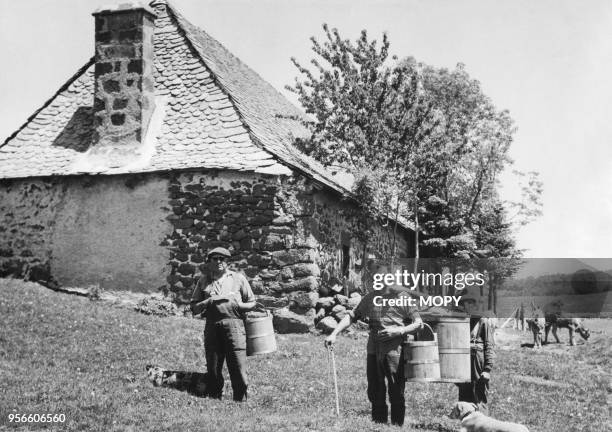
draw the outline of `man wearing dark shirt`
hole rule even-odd
[[[247,280],[242,274],[228,270],[227,260],[232,256],[226,248],[216,248],[207,253],[208,271],[199,280],[193,293],[191,301],[191,308],[194,315],[201,315],[207,318],[204,333],[204,341],[209,381],[209,396],[221,399],[224,382],[222,372],[224,362],[226,359],[233,390],[233,400],[242,401],[246,399],[247,392],[246,359],[246,338],[244,324],[244,313],[255,308],[255,297]]]
[[[487,409],[490,374],[494,364],[495,356],[495,351],[494,332],[489,318],[485,316],[487,314],[472,311],[473,307],[472,302],[468,301],[462,302],[464,308],[470,315],[470,330],[471,328],[470,340],[471,383],[466,383],[458,384],[459,390],[459,401],[471,402],[478,406],[478,410],[485,414],[489,413]]]
[[[402,347],[405,335],[415,332],[422,327],[422,322],[418,313],[406,303],[402,306],[393,301],[390,306],[388,300],[405,299],[410,296],[403,290],[386,286],[383,290],[371,292],[365,295],[357,307],[341,320],[336,328],[325,340],[326,346],[331,346],[335,343],[336,335],[356,321],[368,318],[370,331],[367,346],[367,365],[368,397],[372,405],[372,418],[375,422],[386,423],[388,418],[388,408],[386,400],[387,386],[391,408],[391,423],[397,425],[403,425],[405,414],[405,400],[404,396],[405,380]]]

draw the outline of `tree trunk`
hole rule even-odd
[[[366,285],[368,281],[366,280],[369,275],[368,265],[367,250],[367,240],[364,240],[363,245],[362,257],[362,261],[361,290],[362,294],[366,294]]]
[[[496,287],[493,294],[493,311],[496,316],[497,314],[497,285]]]
[[[398,196],[397,202],[394,221],[393,236],[391,254],[391,270],[393,269],[396,252],[396,247],[397,231],[399,212],[400,201]]]
[[[488,308],[489,310],[493,309],[495,312],[496,306],[496,293],[497,291],[498,277],[494,275],[490,277],[489,291],[488,296]]]
[[[419,206],[415,205],[414,213],[415,233],[415,251],[414,270],[414,274],[418,274],[418,263],[420,254],[419,243],[419,226],[418,211],[418,207]],[[414,287],[418,289],[420,288],[416,287]]]

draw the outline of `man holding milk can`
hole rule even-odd
[[[247,280],[242,274],[228,270],[228,259],[232,256],[226,248],[217,247],[207,253],[207,270],[199,280],[191,298],[191,308],[194,315],[201,315],[207,318],[204,333],[204,341],[207,364],[209,395],[215,398],[221,398],[224,384],[222,372],[224,362],[226,359],[233,390],[233,400],[242,401],[246,399],[247,393],[246,358],[246,337],[243,319],[246,312],[252,310],[256,307],[255,297]]]
[[[405,336],[415,332],[423,326],[420,315],[405,301],[395,301],[406,297],[410,297],[406,290],[400,287],[385,286],[382,290],[366,294],[356,308],[344,317],[333,331],[325,340],[325,346],[332,347],[335,342],[337,334],[347,328],[354,322],[361,319],[369,319],[369,334],[367,346],[367,365],[368,397],[372,405],[372,420],[381,423],[386,423],[388,419],[388,407],[386,401],[387,385],[391,409],[391,423],[397,425],[403,425],[405,414],[405,401],[404,394],[405,382],[402,346]]]

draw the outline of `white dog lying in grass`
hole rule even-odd
[[[453,419],[461,419],[461,427],[460,432],[529,432],[525,426],[515,423],[500,421],[489,417],[477,411],[474,404],[466,402],[457,402],[449,417]]]

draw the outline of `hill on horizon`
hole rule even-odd
[[[531,258],[523,260],[524,262],[512,279],[522,279],[530,277],[536,277],[548,275],[563,274],[573,274],[580,270],[586,270],[594,272],[603,271],[612,275],[612,258],[583,259],[573,258]]]

